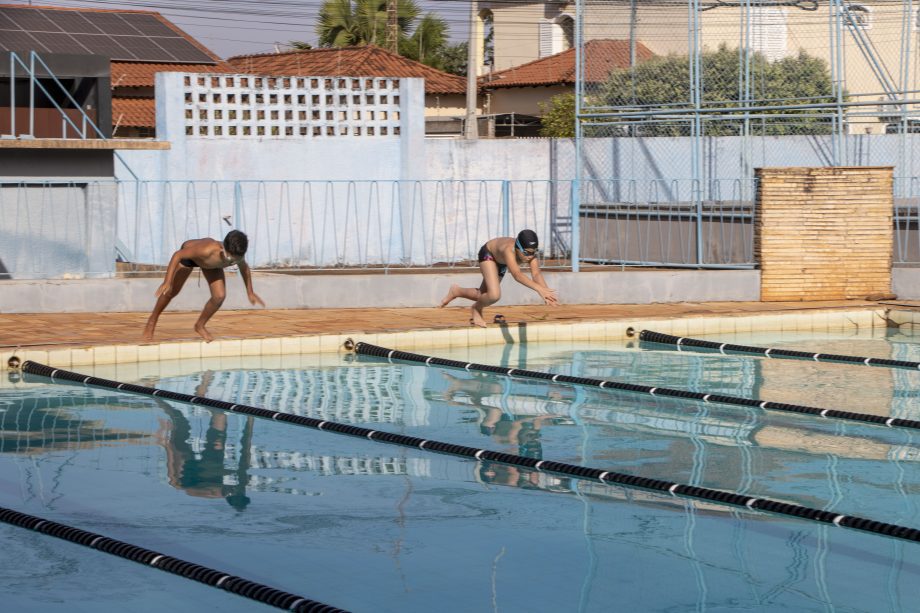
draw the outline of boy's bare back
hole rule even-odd
[[[226,252],[222,242],[211,238],[190,239],[183,243],[177,253],[183,260],[190,260],[203,269],[219,269],[228,267],[239,263],[242,258],[235,258]]]

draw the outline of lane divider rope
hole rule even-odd
[[[228,402],[209,398],[125,383],[120,391],[152,396],[154,391],[159,391],[156,397],[190,404],[194,397],[196,404],[329,432],[365,439],[372,433],[374,442],[398,445],[460,457],[494,462],[614,485],[658,491],[730,506],[741,507],[841,526],[920,543],[920,530],[854,516],[848,516],[796,504],[763,498],[757,498],[733,492],[637,476],[566,463],[528,457],[387,432],[373,431],[367,428]],[[58,369],[52,381],[60,380],[82,382],[86,385],[111,389],[117,388],[118,382]],[[406,360],[405,356],[412,356],[411,361],[425,362],[425,357],[358,342],[355,351],[382,358]],[[51,378],[52,368],[34,361],[25,361],[21,367],[24,373]],[[437,365],[463,368],[464,363],[433,357],[430,362]],[[500,367],[486,367],[498,369],[490,372],[505,372]],[[518,376],[530,372],[516,369]],[[544,373],[542,378],[550,378]]]
[[[688,348],[714,349],[723,354],[730,352],[755,355],[760,355],[770,358],[805,359],[821,362],[830,362],[882,367],[911,369],[916,370],[920,369],[920,362],[900,360],[819,353],[782,349],[730,344],[691,338],[682,337],[643,329],[639,334],[639,340],[643,342],[673,345],[681,349]]]
[[[768,401],[764,400],[659,387],[582,377],[519,369],[514,369],[516,378],[529,378],[638,393],[647,394],[657,397],[668,397],[684,399],[698,400],[709,403],[716,403],[811,415],[827,419],[837,419],[892,427],[896,426],[911,429],[920,429],[920,421],[911,419],[899,418],[818,407]],[[360,354],[412,362],[425,362],[429,356],[388,349],[366,343],[360,342],[355,345],[355,352]],[[429,364],[445,367],[486,372],[506,377],[506,369],[502,367],[464,362],[436,357],[431,357]]]
[[[27,529],[139,563],[239,595],[280,609],[302,613],[348,613],[343,610],[259,583],[154,551],[123,541],[3,507],[0,507],[0,522]]]

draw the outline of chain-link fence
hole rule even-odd
[[[893,165],[897,177],[909,177],[918,173],[913,134],[920,133],[918,29],[920,5],[909,0],[877,0],[858,3],[841,0],[609,0],[578,0],[577,158],[580,201],[596,205],[596,181],[685,182],[698,188],[683,190],[687,199],[669,203],[686,211],[698,237],[705,231],[708,203],[720,201],[708,188],[728,181],[739,188],[728,200],[745,213],[752,210],[753,168],[767,166]],[[725,255],[707,254],[701,243],[695,258],[682,251],[660,264],[729,265]],[[653,216],[661,212],[659,204],[651,200],[635,203]],[[598,255],[581,251],[582,260]]]

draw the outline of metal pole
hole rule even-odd
[[[478,34],[478,4],[477,0],[471,0],[470,5],[470,15],[467,69],[467,89],[466,96],[467,104],[464,135],[466,139],[478,139],[478,127],[476,118],[477,102],[478,52],[479,47]]]
[[[583,171],[583,139],[582,122],[580,117],[582,98],[584,92],[583,49],[584,0],[576,0],[575,56],[576,64],[575,126],[575,144],[576,154],[574,179],[572,183],[570,192],[571,224],[571,262],[572,272],[580,272],[580,211],[581,189],[581,175]]]
[[[836,119],[836,129],[833,142],[833,166],[840,166],[845,155],[845,149],[844,135],[845,131],[843,107],[843,93],[845,81],[845,74],[843,68],[843,25],[842,21],[844,17],[842,0],[832,0],[831,4],[833,8],[834,42],[833,46],[835,59],[832,69],[835,73],[836,78],[832,79],[836,89],[837,106]]]
[[[502,220],[502,231],[504,236],[510,236],[511,232],[510,219],[511,215],[510,210],[510,182],[507,180],[503,180],[501,190]]]
[[[16,77],[15,68],[16,65],[14,60],[16,53],[11,51],[10,54],[10,88],[11,96],[10,100],[11,104],[10,108],[11,122],[11,136],[16,139],[16,116],[15,109],[16,111],[15,88]]]
[[[701,57],[702,47],[700,39],[700,28],[699,17],[700,5],[699,0],[691,0],[689,4],[690,12],[690,51],[689,56],[690,60],[691,94],[691,103],[694,109],[691,126],[691,197],[696,209],[696,265],[703,265],[702,224],[702,184],[703,176],[701,159],[702,149],[702,133],[703,127],[701,122],[702,82],[701,70],[702,66]]]
[[[35,96],[35,83],[36,79],[35,72],[35,53],[33,50],[30,54],[30,63],[29,67],[30,75],[29,106],[29,135],[34,138],[35,133],[34,126]],[[66,123],[64,123],[63,130],[63,137],[66,138]],[[66,113],[61,112],[66,116]]]

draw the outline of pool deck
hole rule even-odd
[[[362,334],[467,328],[468,307],[444,308],[392,308],[220,311],[207,327],[216,339],[255,339],[275,337],[341,334]],[[920,307],[920,302],[901,301],[884,303],[862,300],[820,302],[730,302],[623,305],[566,305],[555,308],[540,306],[496,306],[485,311],[489,321],[497,312],[504,315],[508,326],[530,324],[690,318],[695,317],[734,317],[758,314],[787,314],[821,310],[844,310],[890,308],[914,309]],[[144,313],[87,314],[62,313],[58,314],[0,314],[0,349],[28,348],[49,350],[117,345],[150,345],[140,337],[148,314]],[[154,344],[199,341],[192,328],[198,312],[167,312],[161,315]]]

